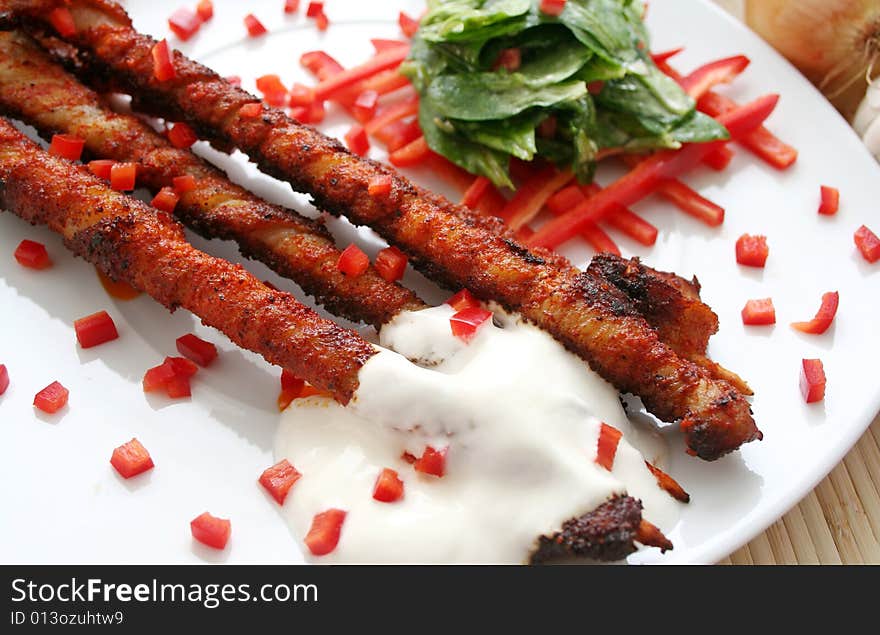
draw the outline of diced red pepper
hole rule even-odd
[[[380,251],[377,255],[374,266],[378,274],[384,279],[389,282],[395,282],[402,278],[406,268],[407,262],[407,256],[393,245]]]
[[[152,47],[151,51],[153,62],[155,78],[159,81],[166,81],[176,77],[176,70],[173,63],[173,58],[171,54],[166,40],[164,38]]]
[[[683,78],[679,83],[684,90],[694,99],[698,99],[708,92],[715,86],[721,83],[729,83],[745,70],[750,63],[749,58],[741,55],[715,61],[702,66]]]
[[[419,472],[439,477],[444,477],[446,456],[448,448],[444,448],[441,450],[436,450],[430,446],[426,446],[422,456],[415,460],[413,464],[414,469]]]
[[[252,102],[242,105],[238,111],[239,117],[247,119],[259,117],[263,111],[263,104],[260,102]]]
[[[413,38],[419,29],[419,21],[413,18],[401,11],[399,14],[398,21],[401,31],[408,37]]]
[[[329,554],[337,547],[340,537],[343,524],[347,514],[344,510],[330,509],[314,516],[310,529],[304,540],[306,545],[314,556],[321,556]]]
[[[172,145],[177,148],[182,149],[191,147],[198,139],[198,137],[191,127],[185,123],[180,122],[172,124],[167,132],[167,136]]]
[[[480,302],[473,296],[469,290],[463,289],[457,293],[445,302],[458,312],[471,308],[476,308],[480,307]]]
[[[354,153],[360,156],[365,156],[369,153],[370,145],[366,132],[363,126],[359,124],[354,124],[345,135],[347,147]]]
[[[355,100],[352,106],[352,112],[358,122],[362,124],[366,123],[375,116],[378,103],[379,93],[374,90],[368,90],[361,93]]]
[[[259,482],[269,493],[276,501],[279,505],[283,505],[286,498],[291,488],[302,476],[287,459],[283,459],[282,461],[266,469],[259,478]]]
[[[189,397],[191,396],[191,387],[189,379],[187,377],[175,374],[168,382],[165,387],[168,397],[174,399]]]
[[[707,199],[685,184],[677,179],[669,179],[660,185],[658,192],[662,197],[671,202],[684,212],[710,226],[718,226],[723,223],[725,215],[725,209]]]
[[[502,50],[493,65],[492,70],[496,70],[503,68],[510,72],[514,72],[520,68],[522,61],[522,56],[520,48],[508,48]]]
[[[111,167],[110,176],[110,180],[111,188],[118,191],[130,191],[135,189],[137,168],[136,163],[116,163]]]
[[[741,313],[742,319],[744,325],[772,325],[776,323],[776,319],[775,308],[771,298],[766,299],[748,300]]]
[[[387,69],[398,67],[409,53],[409,46],[386,50],[376,55],[366,63],[337,73],[321,81],[315,89],[316,97],[319,100],[331,99],[338,95],[347,88],[364,79]]]
[[[375,483],[372,497],[377,501],[389,503],[394,502],[403,497],[404,491],[404,485],[398,474],[395,470],[388,468],[384,468],[377,478]]]
[[[163,187],[151,201],[151,206],[155,208],[170,214],[173,213],[179,199],[179,197],[171,187]]]
[[[118,339],[118,332],[112,319],[106,311],[100,311],[91,315],[79,319],[74,322],[74,326],[78,342],[82,348],[90,348],[113,340]]]
[[[35,395],[33,405],[40,410],[48,414],[53,414],[60,410],[67,404],[69,395],[68,389],[63,386],[59,382],[55,381]]]
[[[174,12],[168,20],[169,29],[179,38],[184,41],[188,41],[200,28],[202,24],[202,18],[196,13],[185,7],[181,7]]]
[[[807,403],[814,403],[824,400],[826,385],[826,377],[821,359],[803,359],[802,364],[799,384],[802,395]]]
[[[15,258],[20,265],[30,268],[40,270],[51,267],[52,263],[44,245],[38,242],[25,239],[19,244],[14,253]]]
[[[85,140],[73,135],[63,134],[54,134],[48,150],[50,154],[67,159],[71,161],[79,161],[85,144]]]
[[[213,13],[214,9],[212,0],[200,0],[197,5],[196,10],[197,14],[203,22],[209,21],[213,17]]]
[[[391,192],[393,184],[393,178],[389,175],[379,175],[372,178],[368,184],[368,194],[372,197],[382,197],[386,196]]]
[[[0,395],[4,394],[8,388],[10,381],[8,371],[6,366],[0,363]]]
[[[296,13],[299,8],[300,0],[285,0],[284,9],[284,13],[289,14]]]
[[[451,329],[453,335],[466,342],[470,341],[476,334],[479,327],[492,317],[492,312],[479,307],[472,307],[460,310],[450,318]]]
[[[249,36],[254,38],[259,37],[267,33],[267,30],[260,20],[252,14],[247,14],[243,20]]]
[[[288,100],[288,106],[293,108],[298,107],[309,107],[315,100],[314,89],[303,84],[299,83],[295,83],[290,90]]]
[[[870,263],[874,263],[880,260],[880,238],[866,226],[862,225],[854,234],[854,241],[858,249],[864,258]]]
[[[424,161],[431,152],[423,135],[416,139],[405,146],[396,150],[389,155],[389,160],[391,164],[397,167],[408,167],[416,165]]]
[[[164,364],[170,367],[173,371],[175,376],[182,377],[188,379],[194,376],[198,371],[198,366],[192,360],[182,357],[172,357],[170,356],[165,358]]]
[[[417,461],[417,457],[414,455],[406,451],[404,451],[401,456],[401,459],[408,463],[412,465]]]
[[[324,1],[313,1],[308,4],[306,12],[306,17],[315,17],[323,13],[324,13]]]
[[[754,130],[745,134],[737,141],[770,165],[781,170],[787,169],[796,162],[798,155],[797,150],[779,139],[764,126],[760,126]],[[736,102],[727,97],[714,92],[709,92],[698,101],[698,109],[708,115],[717,117],[738,107]]]
[[[111,464],[122,477],[126,479],[131,478],[147,471],[154,467],[154,463],[149,453],[139,441],[136,437],[132,440],[114,449],[110,461]]]
[[[540,11],[546,15],[557,16],[561,15],[565,7],[566,0],[541,0],[539,6]]]
[[[97,177],[105,180],[109,180],[111,175],[111,169],[116,162],[112,160],[93,160],[88,163],[89,170]]]
[[[63,37],[68,38],[76,34],[76,26],[72,15],[68,8],[64,7],[59,7],[52,10],[48,15],[48,19],[57,33]]]
[[[596,462],[607,470],[612,471],[614,461],[618,445],[623,433],[615,428],[604,423],[601,423],[597,446],[597,451]]]
[[[296,376],[287,369],[282,369],[281,380],[281,390],[277,402],[279,411],[285,411],[294,400],[303,396],[305,384],[304,380]]]
[[[231,534],[231,521],[213,516],[209,512],[205,512],[190,522],[192,537],[204,545],[220,550],[225,549]]]
[[[191,175],[183,175],[181,176],[173,177],[172,181],[173,183],[173,191],[179,196],[180,196],[194,189],[197,185],[197,181],[195,177]]]
[[[323,102],[316,100],[308,107],[300,107],[292,109],[290,114],[295,119],[301,123],[307,124],[310,123],[320,123],[324,118],[326,113]]]
[[[731,149],[729,145],[723,145],[703,159],[703,162],[713,169],[720,172],[727,168],[735,155],[734,151]]]
[[[146,371],[142,381],[142,385],[144,392],[154,392],[165,389],[169,382],[175,375],[175,371],[172,365],[165,363],[161,365],[151,368]]]
[[[377,38],[370,39],[370,41],[376,53],[378,53],[393,48],[404,46],[408,46],[407,42],[400,40]]]
[[[365,124],[365,128],[369,134],[374,134],[378,131],[401,119],[418,113],[419,101],[417,95],[408,99],[403,100],[382,111],[374,118]]]
[[[218,354],[216,346],[212,343],[204,340],[192,334],[186,334],[176,339],[176,346],[178,351],[185,357],[195,362],[203,367],[208,367],[216,359]]]
[[[818,213],[822,215],[835,215],[839,208],[839,190],[835,188],[823,185],[821,188],[821,201]]]
[[[831,325],[835,317],[839,304],[839,292],[829,292],[823,294],[820,307],[816,315],[812,320],[805,322],[797,322],[790,324],[793,328],[801,332],[809,334],[822,334],[826,332]]]
[[[256,83],[256,87],[264,96],[269,104],[275,106],[280,106],[284,104],[287,99],[287,88],[281,81],[277,74],[267,74],[257,78]]]
[[[329,19],[327,15],[323,12],[315,16],[315,20],[316,26],[319,31],[326,31],[329,25]]]
[[[625,206],[629,206],[653,192],[665,179],[674,178],[691,169],[726,141],[716,141],[707,143],[689,144],[679,150],[661,151],[641,163],[629,173],[566,214],[547,223],[531,237],[528,244],[553,248],[571,238],[587,225],[598,221],[612,209],[615,203]],[[761,125],[772,112],[778,102],[778,95],[771,95],[757,100],[736,110],[720,116],[717,120],[727,128],[734,140]]]
[[[342,252],[337,263],[338,270],[348,276],[357,277],[366,272],[369,267],[369,258],[356,244],[351,244]]]
[[[690,503],[690,496],[681,486],[681,485],[670,476],[655,466],[645,461],[647,468],[655,477],[659,486],[670,494],[674,498],[683,503]]]
[[[558,170],[553,165],[548,165],[534,174],[519,187],[514,196],[501,211],[499,215],[512,229],[516,230],[530,222],[536,217],[548,199],[556,192],[573,179],[573,173],[569,170]]]
[[[744,234],[736,241],[736,259],[738,264],[752,267],[763,268],[769,255],[769,250],[766,237],[761,235],[752,236],[748,234]]]

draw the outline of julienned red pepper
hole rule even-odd
[[[725,209],[707,199],[685,184],[677,179],[668,179],[658,189],[659,195],[674,204],[684,212],[710,226],[718,226],[723,223],[725,215]],[[726,149],[726,145],[718,149]]]
[[[426,446],[421,457],[417,458],[413,464],[415,470],[422,473],[439,477],[445,476],[445,464],[448,448],[437,450],[430,446]]]
[[[478,307],[470,307],[459,311],[450,318],[451,331],[454,336],[466,342],[470,341],[476,334],[481,325],[492,318],[492,312]]]
[[[854,241],[858,249],[864,258],[870,263],[874,263],[880,260],[880,238],[866,226],[862,224],[854,235]]]
[[[25,239],[19,244],[14,253],[15,260],[21,265],[32,269],[41,270],[51,267],[52,263],[45,246],[38,242]]]
[[[398,22],[402,32],[408,37],[412,37],[417,33],[419,26],[419,21],[411,17],[403,12],[399,12]]]
[[[375,116],[378,102],[379,94],[376,90],[368,90],[361,93],[355,100],[352,106],[352,112],[359,123],[364,124]]]
[[[377,116],[366,123],[365,126],[366,131],[371,135],[393,123],[404,118],[418,113],[419,101],[418,96],[413,96],[399,102],[377,114]]]
[[[396,167],[409,167],[417,165],[423,162],[431,155],[431,151],[424,137],[425,136],[421,136],[413,141],[393,152],[389,156],[389,162]]]
[[[291,488],[301,476],[301,475],[287,459],[283,459],[282,461],[266,469],[261,475],[258,482],[263,486],[279,505],[283,505],[286,498]]]
[[[111,464],[122,477],[126,479],[131,478],[147,471],[154,467],[154,463],[149,453],[139,441],[136,437],[132,440],[114,449],[110,461]]]
[[[839,206],[839,190],[835,188],[823,185],[820,189],[821,197],[821,202],[818,211],[819,214],[824,215],[834,215],[838,212]]]
[[[655,477],[659,486],[677,500],[684,503],[690,503],[690,496],[681,486],[681,485],[670,476],[655,466],[645,461],[645,464],[648,469]]]
[[[359,124],[354,124],[345,135],[346,144],[350,151],[355,154],[361,156],[365,156],[369,153],[370,145],[366,132],[363,126]]]
[[[409,52],[409,47],[401,47],[390,49],[378,54],[366,63],[335,74],[322,81],[315,89],[316,97],[319,100],[331,99],[352,85],[381,71],[399,66],[407,56]]]
[[[749,58],[742,55],[732,57],[711,62],[700,67],[688,75],[682,78],[679,84],[692,98],[698,99],[720,83],[729,83],[745,70],[750,63]]]
[[[512,229],[516,230],[532,221],[539,213],[548,199],[556,192],[575,177],[570,170],[559,170],[551,164],[534,174],[518,187],[514,196],[498,214]]]
[[[615,428],[604,423],[601,423],[597,446],[597,451],[596,462],[610,472],[613,468],[613,465],[620,439],[622,438],[622,432]]]
[[[193,538],[205,545],[220,550],[225,549],[231,534],[231,520],[215,517],[207,511],[191,521],[190,525]]]
[[[802,361],[799,385],[803,397],[808,404],[818,402],[824,399],[826,387],[826,377],[821,359],[803,359]]]
[[[8,371],[6,366],[0,363],[0,395],[4,394],[8,388],[10,381]]]
[[[337,547],[340,537],[342,528],[347,512],[337,509],[331,509],[315,515],[309,531],[304,540],[312,555],[321,556],[329,554]]]
[[[527,244],[554,248],[575,235],[587,225],[598,221],[612,209],[615,203],[630,206],[653,192],[664,179],[675,178],[694,167],[708,155],[727,141],[715,141],[701,144],[689,144],[679,150],[659,152],[643,162],[626,175],[567,214],[550,221],[532,236]],[[778,95],[771,95],[759,99],[745,106],[719,116],[718,121],[727,128],[734,140],[761,125],[772,112],[778,102]]]
[[[96,313],[79,319],[74,322],[74,326],[77,339],[82,348],[90,348],[113,340],[118,339],[118,332],[112,319],[106,311],[100,311]]]
[[[743,324],[752,326],[765,325],[772,325],[776,323],[776,319],[775,308],[771,298],[766,299],[752,300],[748,300],[741,313]]]
[[[212,343],[204,340],[191,333],[177,338],[176,343],[177,350],[185,357],[203,367],[207,367],[216,359],[218,354],[216,346]]]
[[[763,268],[769,255],[769,249],[765,236],[744,234],[737,240],[735,249],[736,253],[736,259],[738,264],[752,267]]]
[[[395,470],[388,468],[384,468],[377,478],[375,483],[372,497],[378,501],[388,503],[394,502],[403,497],[404,491],[404,485],[398,474]]]
[[[801,332],[809,334],[822,334],[826,332],[831,325],[835,317],[839,304],[839,292],[828,292],[823,295],[820,307],[816,315],[812,320],[804,322],[797,322],[790,324],[793,328]]]
[[[36,408],[48,414],[54,414],[65,406],[68,402],[69,392],[63,385],[55,381],[36,394],[33,403]]]

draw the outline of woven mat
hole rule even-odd
[[[720,564],[880,564],[880,414],[871,427],[847,456],[818,487],[764,533],[720,562]],[[742,17],[742,0],[716,0],[717,3],[738,17]]]

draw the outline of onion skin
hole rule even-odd
[[[880,55],[880,3],[876,0],[746,0],[746,23],[789,60],[830,99],[835,106],[848,120],[852,119],[868,87],[867,76],[874,62]],[[874,65],[880,71],[880,63]]]

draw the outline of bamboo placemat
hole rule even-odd
[[[758,564],[762,565],[783,564],[880,564],[880,414],[870,428],[846,457],[817,488],[765,532],[720,562],[720,564]],[[742,18],[742,0],[714,0],[738,17]]]

